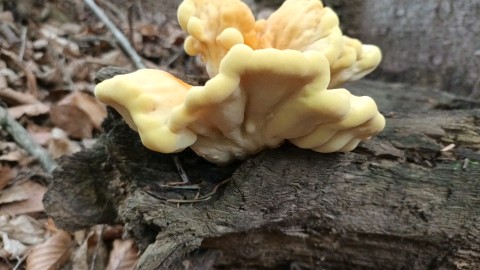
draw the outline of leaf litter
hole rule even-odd
[[[8,1],[0,5],[0,105],[28,131],[30,137],[49,152],[52,157],[56,159],[92,146],[101,131],[101,124],[106,115],[105,106],[97,101],[93,95],[95,74],[101,67],[118,66],[134,69],[132,62],[118,47],[112,35],[84,4],[82,0],[50,1],[35,1]],[[99,225],[83,231],[67,232],[57,228],[44,212],[42,198],[50,177],[36,160],[17,144],[5,128],[0,128],[0,269],[93,269],[134,269],[138,259],[138,250],[132,240],[122,239],[122,226]],[[160,68],[191,80],[202,81],[206,75],[199,72],[199,62],[187,57],[183,49],[184,35],[174,18],[175,8],[166,9],[154,1],[98,0],[102,8],[124,33],[149,68]],[[198,74],[193,77],[187,77],[191,73]],[[155,9],[149,8],[150,3]]]

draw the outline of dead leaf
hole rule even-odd
[[[74,243],[71,237],[67,232],[63,231],[57,231],[48,240],[41,244],[35,246],[30,253],[27,258],[26,267],[27,270],[36,270],[55,269],[59,269],[69,258],[72,251],[73,243]]]
[[[81,150],[81,148],[77,143],[70,140],[62,129],[54,128],[51,132],[51,139],[48,143],[48,151],[53,158],[58,158],[64,155],[70,155]]]
[[[24,215],[14,217],[7,215],[0,215],[0,232],[3,242],[3,248],[0,248],[0,256],[7,259],[16,258],[24,258],[29,247],[29,246],[41,243],[45,241],[45,231],[40,223],[31,217]]]
[[[68,56],[73,56],[77,57],[81,56],[79,45],[65,38],[59,36],[62,30],[51,25],[45,25],[39,30],[43,37],[50,41],[50,45],[55,49],[56,49],[58,53],[64,54],[68,54]]]
[[[104,53],[99,57],[88,57],[87,60],[90,63],[92,63],[104,66],[121,66],[125,67],[129,65],[131,63],[128,58],[125,57],[124,54],[119,51],[114,50],[116,51],[109,51]]]
[[[75,91],[66,96],[55,105],[51,107],[50,116],[53,123],[58,127],[64,130],[70,136],[78,139],[91,138],[92,136],[93,128],[100,129],[102,121],[106,116],[106,110],[104,105],[99,102],[92,96],[80,91]]]
[[[0,215],[0,231],[8,234],[9,238],[17,240],[26,245],[36,245],[41,243],[45,241],[46,236],[45,231],[42,224],[35,219],[29,216],[25,215],[21,215],[13,217],[8,215]]]
[[[0,212],[1,212],[13,215],[18,215],[22,214],[39,212],[44,211],[42,200],[47,188],[35,182],[29,180],[21,184],[13,186],[7,189],[3,190],[0,196],[0,204],[5,204],[0,206]]]
[[[71,105],[75,106],[83,111],[87,114],[91,121],[93,125],[96,129],[101,129],[101,124],[106,116],[106,109],[104,105],[91,95],[85,93],[80,91],[75,91],[63,98],[58,104],[61,105]]]
[[[15,71],[2,65],[2,67],[0,70],[0,74],[2,74],[6,78],[9,85],[22,85],[20,76]],[[0,61],[0,63],[4,63],[6,65],[4,61]]]
[[[12,269],[12,265],[9,265],[5,262],[0,262],[0,270],[8,270]],[[0,256],[1,258],[1,253]]]
[[[28,249],[28,247],[23,244],[19,241],[14,239],[10,239],[6,233],[2,232],[3,249],[9,254],[11,258],[18,258],[16,259],[23,257],[26,253]]]
[[[18,119],[24,115],[29,116],[36,116],[44,114],[46,114],[49,112],[50,108],[49,106],[44,104],[45,103],[33,103],[35,104],[30,104],[22,105],[11,107],[8,110],[9,115],[14,119]]]
[[[23,185],[15,185],[1,192],[0,199],[0,204],[3,204],[15,202],[27,200],[29,196],[28,192]]]
[[[135,246],[135,242],[131,239],[127,240],[120,240],[118,239],[113,242],[113,249],[110,254],[109,262],[107,266],[107,270],[126,270],[135,269],[138,259],[138,250]]]
[[[91,70],[91,66],[88,64],[86,60],[82,59],[75,59],[67,66],[68,72],[72,77],[72,81],[88,81],[89,79],[90,74]]]
[[[42,50],[47,48],[48,46],[48,40],[43,38],[35,40],[32,43],[33,48],[36,50]]]
[[[4,75],[0,73],[0,90],[4,90],[3,89],[8,87],[7,79],[6,79],[5,75]]]
[[[52,138],[52,132],[50,131],[44,130],[34,131],[30,129],[28,129],[29,132],[33,140],[38,144],[42,146],[44,146],[48,144],[48,143]]]
[[[50,116],[51,120],[55,125],[63,130],[70,136],[77,139],[90,138],[92,137],[93,127],[94,127],[88,115],[82,110],[74,105],[52,105],[50,112]]]
[[[155,24],[151,23],[147,23],[149,24],[144,24],[137,27],[137,31],[141,33],[143,36],[151,38],[156,37],[159,35],[159,26]]]
[[[94,261],[95,269],[105,269],[105,262],[108,254],[106,249],[105,244],[101,238],[102,230],[103,225],[98,225],[91,229],[86,237],[81,243],[82,243],[73,256],[72,260],[73,262],[73,268],[78,270],[89,269],[89,267],[92,263],[95,256],[95,263]]]
[[[4,49],[2,52],[1,56],[5,56],[4,57],[9,59],[12,63],[12,64],[16,66],[22,70],[26,78],[26,83],[29,90],[29,93],[34,96],[37,96],[38,88],[36,78],[30,69],[25,67],[23,62],[19,59],[16,53]]]
[[[16,91],[10,88],[6,87],[1,87],[0,85],[0,98],[6,102],[10,105],[15,104],[13,105],[24,104],[32,104],[37,103],[39,102],[37,98],[28,93],[23,93],[19,91]],[[6,78],[5,80],[4,76],[0,76],[0,78],[4,79],[6,84]],[[0,82],[1,84],[1,79]]]
[[[57,85],[62,83],[63,81],[63,71],[60,65],[58,66],[51,66],[44,65],[40,66],[35,73],[36,77],[37,76],[38,81],[45,85]]]
[[[20,149],[17,149],[10,151],[0,156],[0,161],[13,162],[18,162],[27,157],[27,155],[24,150]]]
[[[72,257],[72,269],[79,270],[89,270],[88,257],[88,241],[84,241],[82,245],[74,251],[74,253]]]
[[[8,166],[4,166],[0,165],[0,191],[4,189],[16,176],[17,174],[17,170]]]
[[[104,241],[112,241],[116,239],[120,239],[121,238],[123,234],[124,228],[122,225],[109,225],[111,226],[106,226],[103,233],[103,237],[102,237]]]

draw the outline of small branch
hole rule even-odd
[[[27,32],[28,28],[25,26],[23,26],[21,30],[21,44],[20,49],[18,55],[18,57],[19,61],[23,61],[23,59],[26,47],[27,36]]]
[[[100,227],[97,237],[98,237],[98,239],[93,255],[90,266],[90,270],[95,270],[97,261],[98,254],[99,254],[102,243],[102,239],[105,229],[105,225],[101,224]]]
[[[7,112],[4,108],[0,107],[0,126],[4,128],[14,139],[15,141],[31,155],[38,159],[43,168],[49,173],[53,172],[57,165],[55,161],[51,158],[47,151],[40,146],[32,139],[28,133],[19,123],[9,116]]]
[[[84,0],[85,2],[92,10],[97,16],[107,27],[113,34],[121,46],[132,60],[137,69],[141,69],[146,67],[142,59],[131,45],[128,40],[125,36],[115,25],[107,16],[99,6],[92,0]]]
[[[188,176],[185,171],[179,158],[176,154],[174,157],[174,162],[178,172],[182,180],[181,184],[182,183],[185,184],[190,182]]]

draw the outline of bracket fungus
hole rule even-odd
[[[325,153],[351,151],[361,142],[380,132],[386,123],[371,97],[358,97],[341,88],[331,89],[346,81],[358,79],[372,71],[378,64],[381,58],[380,50],[372,45],[362,45],[359,41],[342,35],[336,14],[317,0],[286,0],[283,5],[266,20],[256,21],[249,8],[238,0],[185,0],[178,9],[178,18],[181,26],[189,35],[185,43],[185,51],[191,55],[199,55],[206,65],[210,78],[204,86],[192,86],[161,70],[144,69],[128,74],[116,76],[99,84],[94,91],[99,100],[115,108],[132,128],[138,132],[144,145],[150,149],[164,153],[178,152],[188,147],[209,161],[220,164],[247,157],[263,149],[277,147],[287,140],[299,147]]]

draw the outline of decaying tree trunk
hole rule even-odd
[[[167,183],[180,180],[172,156],[153,152],[143,147],[137,136],[113,110],[104,124],[105,133],[92,148],[62,159],[44,201],[48,213],[61,228],[73,230],[99,223],[124,223],[128,235],[135,238],[143,253],[139,269],[425,269],[480,269],[480,112],[478,103],[419,88],[365,81],[348,86],[355,93],[373,95],[388,118],[386,130],[350,154],[321,154],[287,145],[273,150],[266,150],[241,163],[220,167],[208,163],[188,150],[177,154],[193,183],[200,185],[201,190],[172,189]],[[451,144],[456,145],[449,150],[442,149]]]

